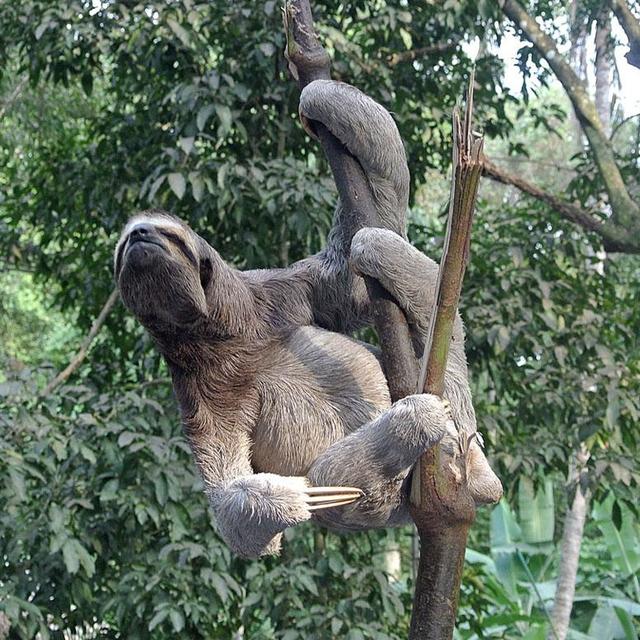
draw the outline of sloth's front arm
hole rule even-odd
[[[247,420],[251,418],[251,412],[240,410],[234,413],[206,406],[202,403],[195,415],[183,421],[186,435],[205,486],[205,490],[214,514],[219,533],[232,550],[242,557],[257,557],[261,555],[278,553],[281,541],[281,533],[284,529],[309,519],[313,511],[351,503],[363,494],[359,489],[340,487],[311,487],[305,478],[278,475],[270,473],[253,473],[251,462],[252,441]]]

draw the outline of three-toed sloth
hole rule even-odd
[[[475,418],[468,382],[461,321],[456,321],[445,384],[449,407],[434,395],[413,395],[391,405],[387,383],[374,348],[343,335],[369,322],[369,304],[362,274],[377,279],[405,311],[418,350],[428,327],[438,267],[403,239],[410,178],[404,150],[396,125],[386,110],[354,87],[331,81],[315,81],[301,93],[300,110],[308,125],[321,121],[356,156],[366,173],[375,199],[380,228],[363,228],[355,234],[339,202],[325,250],[283,269],[239,271],[226,264],[216,251],[182,221],[160,210],[138,213],[126,226],[115,250],[115,275],[123,301],[150,333],[169,366],[184,428],[222,537],[236,553],[249,558],[278,551],[283,529],[310,519],[339,530],[358,530],[403,524],[408,521],[408,482],[411,469],[421,454],[451,431],[451,419],[475,432]]]

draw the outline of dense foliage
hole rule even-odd
[[[117,306],[83,366],[67,384],[45,398],[38,395],[54,371],[64,367],[113,287],[110,255],[123,222],[136,209],[160,205],[180,215],[237,266],[282,265],[319,248],[326,233],[336,196],[323,159],[297,123],[297,90],[285,71],[279,5],[274,2],[101,2],[30,0],[0,3],[0,48],[7,56],[0,80],[0,242],[3,270],[0,280],[0,504],[0,606],[16,638],[60,637],[79,626],[86,636],[137,638],[195,637],[210,638],[406,638],[411,598],[411,530],[340,537],[306,526],[288,532],[283,558],[248,563],[232,557],[217,537],[179,426],[165,371],[138,325]],[[569,224],[549,208],[487,183],[483,186],[463,304],[478,419],[493,463],[506,485],[506,502],[481,514],[472,536],[458,625],[460,638],[544,638],[557,569],[559,536],[567,499],[563,481],[579,442],[590,450],[589,477],[596,504],[583,551],[573,625],[575,638],[636,638],[640,613],[640,540],[636,508],[640,367],[637,257],[604,256],[598,239]],[[552,79],[529,46],[518,52],[528,100],[506,91],[496,46],[508,30],[492,2],[413,3],[377,1],[313,3],[338,76],[363,88],[393,111],[407,145],[412,171],[411,239],[431,256],[439,255],[450,148],[449,111],[462,92],[470,67],[468,44],[478,35],[484,40],[477,64],[477,119],[492,142],[491,153],[505,157],[568,161],[572,151],[557,142],[572,137],[564,97],[539,85]],[[543,163],[529,166],[530,174],[586,204],[603,192],[588,154],[578,153],[568,179]],[[616,149],[631,174],[637,162],[637,126],[627,121],[615,134]],[[561,41],[564,3],[539,1],[534,7]],[[397,546],[403,559],[400,573],[392,568]],[[399,54],[423,51],[411,62]]]

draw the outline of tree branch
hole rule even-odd
[[[624,31],[629,41],[629,51],[626,55],[627,60],[631,65],[640,69],[640,22],[631,11],[625,0],[610,0],[611,8]]]
[[[11,108],[13,104],[17,99],[26,85],[28,80],[27,76],[23,76],[16,85],[10,94],[0,107],[0,120],[2,120],[6,114]]]
[[[116,302],[118,298],[118,292],[115,288],[111,293],[92,325],[89,332],[82,342],[80,347],[76,354],[67,367],[53,378],[47,385],[40,395],[44,396],[48,395],[60,385],[66,381],[83,362],[87,355],[90,347]]]
[[[593,157],[605,186],[615,222],[626,228],[629,233],[640,231],[640,207],[632,199],[625,185],[619,168],[616,162],[610,142],[606,135],[595,106],[582,82],[565,59],[560,54],[553,40],[543,32],[534,18],[515,0],[502,0],[502,10],[526,36],[547,62],[565,90],[573,106],[578,120],[588,140]]]
[[[424,453],[413,473],[411,492],[412,514],[421,538],[421,556],[409,640],[446,640],[452,637],[454,627],[468,531],[475,519],[476,503],[496,502],[502,496],[502,487],[475,441],[476,433],[461,429],[456,437]],[[453,115],[453,169],[450,204],[444,251],[440,265],[435,302],[424,352],[418,390],[442,396],[449,350],[465,271],[468,263],[472,221],[483,161],[483,138],[472,134],[473,76],[469,83],[465,116],[462,124],[457,108]]]
[[[461,434],[465,455],[457,456],[457,450],[437,456],[447,469],[427,469],[437,480],[429,481],[436,491],[425,488],[422,495],[435,503],[428,506],[429,513],[441,516],[432,521],[420,509],[414,516],[422,539],[422,554],[417,582],[411,638],[419,638],[423,627],[434,632],[428,638],[435,640],[450,638],[454,626],[461,571],[464,560],[467,530],[473,520],[476,496],[481,494],[487,501],[499,498],[501,488],[482,454],[476,452],[467,459],[468,434]],[[392,398],[396,400],[415,391],[418,377],[415,357],[404,315],[376,282],[369,281],[368,286],[382,348],[384,366]],[[378,219],[370,187],[360,163],[326,129],[314,123],[314,128],[328,157],[343,206],[349,214],[352,226],[375,223]],[[315,36],[308,0],[290,0],[285,7],[285,28],[287,35],[287,55],[292,73],[302,87],[316,78],[326,78],[329,74],[329,59]],[[442,349],[441,339],[448,344],[451,338],[451,321],[455,314],[468,247],[468,233],[462,240],[462,255],[459,251],[457,224],[453,219],[447,236],[451,243],[456,269],[445,257],[442,280],[444,284],[438,295],[439,307],[433,316],[445,321],[436,333],[433,349],[438,367],[446,367],[446,350]],[[453,208],[458,210],[461,202],[473,210],[476,189],[462,178],[452,193]],[[458,152],[465,160],[471,155],[477,159],[482,148],[464,143]],[[455,464],[462,464],[463,472],[453,473],[455,488],[444,486],[440,479],[444,474],[444,483],[449,482],[452,476],[448,469]],[[470,140],[470,121],[466,120],[464,141]],[[464,505],[455,504],[460,494],[464,497]],[[481,171],[475,167],[475,187]],[[451,286],[458,289],[451,296]],[[472,495],[471,487],[479,492]]]
[[[587,230],[598,234],[602,239],[604,248],[611,252],[640,253],[640,245],[633,235],[626,230],[616,225],[612,222],[600,222],[589,212],[581,208],[544,191],[538,187],[520,177],[510,173],[485,158],[483,173],[488,177],[502,184],[515,187],[521,191],[547,204],[560,213],[563,217]]]
[[[396,400],[406,395],[405,388],[413,388],[417,375],[417,367],[408,327],[404,314],[378,283],[370,279],[366,279],[367,288],[372,302],[374,321],[381,343],[388,346],[383,352],[382,356],[385,373],[388,380],[392,399]],[[379,219],[368,180],[360,163],[330,131],[320,123],[314,121],[313,126],[330,165],[349,227],[344,234],[347,252],[355,232],[364,226],[379,226]],[[284,23],[287,40],[286,54],[292,74],[301,89],[315,79],[330,79],[330,59],[315,34],[309,0],[292,0],[286,3],[284,14]]]
[[[442,53],[448,51],[457,47],[459,40],[453,40],[455,41],[437,43],[432,45],[395,53],[388,55],[386,61],[388,66],[392,67],[405,62],[412,62],[420,58],[438,53]]]

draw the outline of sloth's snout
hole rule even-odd
[[[138,223],[131,231],[129,237],[129,243],[132,244],[142,241],[149,241],[155,236],[157,236],[157,233],[153,225],[146,223]]]

